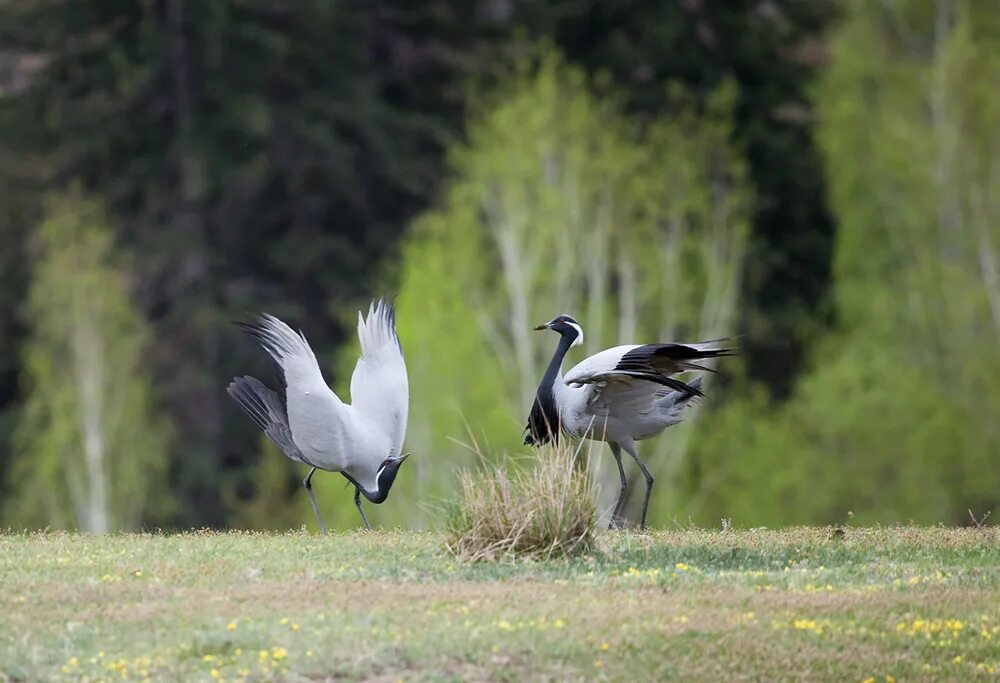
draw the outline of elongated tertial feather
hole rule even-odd
[[[397,349],[402,350],[395,328],[395,308],[384,296],[377,301],[373,301],[370,305],[367,318],[363,317],[361,312],[358,313],[358,333],[361,349],[361,356],[366,357],[378,353],[388,345],[395,344]]]

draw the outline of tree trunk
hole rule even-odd
[[[105,360],[99,332],[93,327],[92,316],[77,316],[73,335],[74,359],[83,443],[87,488],[85,508],[79,521],[82,530],[94,533],[107,533],[110,529],[107,488],[109,474],[106,453],[106,442],[103,423],[103,391],[105,368]]]

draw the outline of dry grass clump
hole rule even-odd
[[[458,559],[465,561],[493,560],[518,556],[542,559],[569,555],[589,547],[597,516],[595,486],[588,474],[583,461],[577,462],[577,451],[570,443],[540,447],[530,466],[517,466],[505,461],[499,466],[488,464],[480,451],[476,448],[483,466],[476,470],[463,470],[459,475],[459,498],[450,511],[447,523],[448,547]]]

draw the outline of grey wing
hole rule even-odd
[[[351,379],[351,394],[352,406],[360,416],[374,424],[389,441],[389,455],[399,455],[405,438],[408,416],[408,375],[400,343],[396,332],[394,306],[383,298],[371,304],[366,319],[359,311],[358,322],[358,335],[361,347],[361,354]]]
[[[277,445],[290,459],[300,462],[305,462],[302,454],[292,437],[284,404],[280,396],[257,379],[249,376],[235,378],[226,390],[259,427],[269,439]]]
[[[634,439],[645,439],[656,435],[666,428],[682,421],[684,409],[695,402],[701,394],[702,378],[697,377],[687,385],[692,391],[675,391],[649,381],[640,379],[616,380],[585,385],[590,390],[588,410],[594,417],[595,425],[606,424],[627,425],[627,433]]]
[[[665,413],[667,418],[668,424],[675,424],[681,421],[684,409],[697,403],[699,396],[684,392],[670,391],[664,390],[662,397],[658,398],[657,403],[659,410]],[[696,389],[700,392],[702,389],[703,377],[697,377],[688,383],[691,387]]]
[[[338,470],[344,466],[343,458],[359,440],[350,410],[329,387],[324,380],[314,353],[303,335],[292,330],[287,324],[272,316],[263,313],[253,324],[241,326],[253,335],[274,360],[283,374],[286,387],[287,415],[292,439],[309,463],[328,469]]]
[[[702,396],[703,381],[700,376],[683,385],[687,388],[681,391],[669,389],[659,384],[647,380],[627,378],[593,383],[588,398],[588,405],[595,414],[622,419],[636,415],[643,416],[662,413],[677,414],[694,400]]]

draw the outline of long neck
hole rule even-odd
[[[561,336],[559,344],[547,368],[539,387],[538,392],[539,397],[546,395],[550,400],[554,400],[552,391],[555,381],[561,374],[561,366],[565,356],[572,344],[572,340],[565,336]]]
[[[366,499],[374,503],[380,503],[384,501],[388,493],[388,490],[380,491],[380,487],[377,480],[374,489],[368,489],[353,476],[345,471],[339,472],[356,487],[359,489]]]
[[[558,439],[560,428],[560,422],[558,408],[556,404],[553,388],[561,373],[561,366],[564,358],[572,344],[572,340],[565,336],[561,336],[559,344],[539,385],[529,421],[529,425],[534,443],[538,445],[546,442],[550,439]]]

